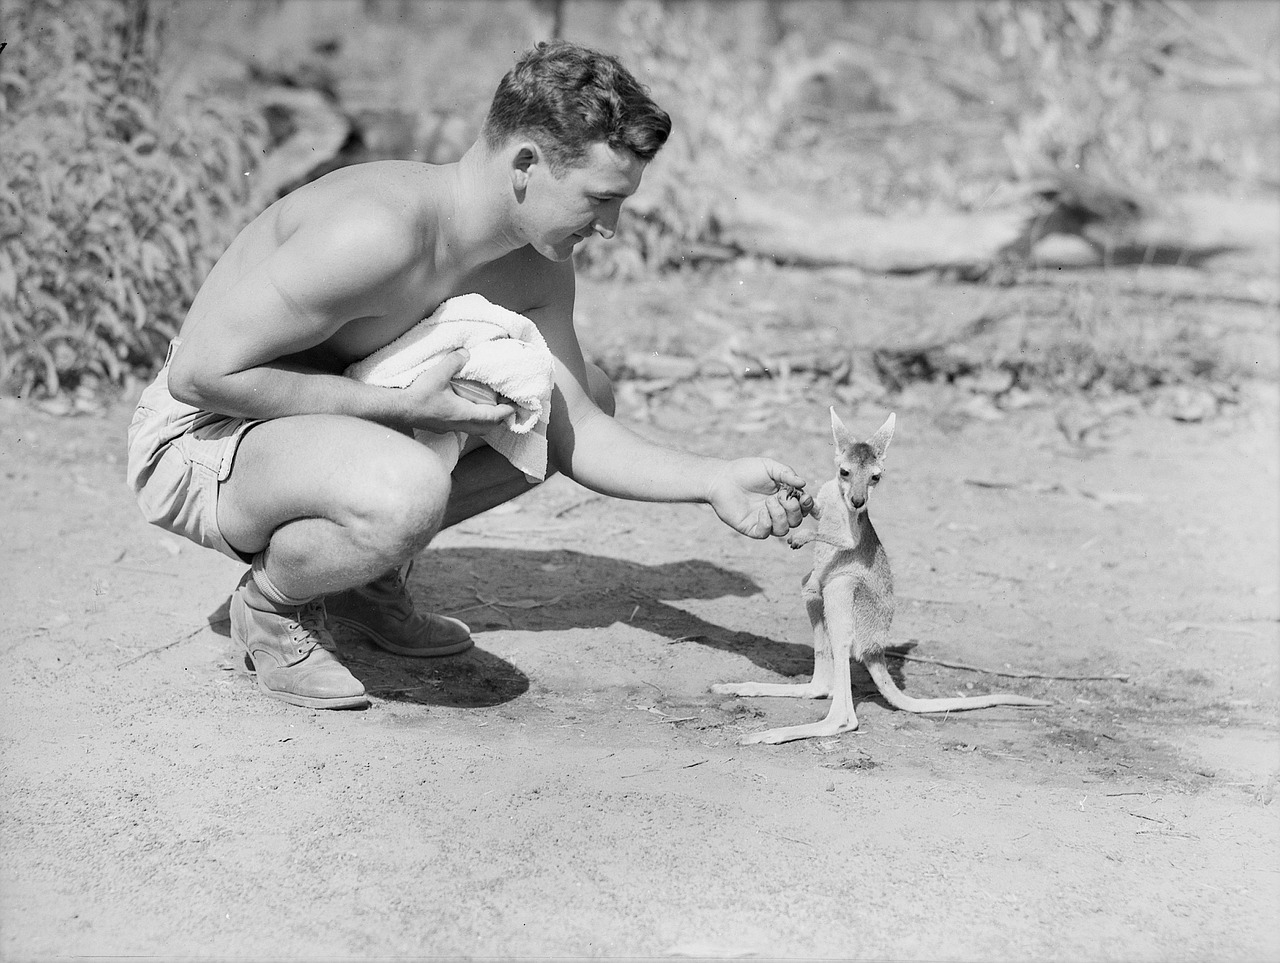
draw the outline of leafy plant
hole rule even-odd
[[[1185,105],[1173,111],[1163,99],[1188,85],[1199,88],[1201,100],[1209,89],[1240,86],[1232,112],[1248,113],[1249,91],[1273,90],[1279,73],[1194,14],[1189,5],[1168,0],[1057,0],[1041,3],[997,0],[976,6],[971,23],[978,59],[986,66],[999,109],[1008,119],[1004,147],[1016,178],[1028,179],[1049,171],[1078,171],[1113,184],[1127,184],[1149,194],[1183,187],[1199,172],[1229,180],[1249,174],[1238,161],[1257,150],[1258,133],[1250,123],[1234,131],[1225,116],[1210,124]]]
[[[0,108],[5,129],[0,153],[0,390],[41,396],[118,385],[153,368],[176,331],[202,279],[248,214],[246,176],[266,139],[261,121],[245,107],[215,98],[167,95],[157,80],[164,10],[148,0],[29,0],[5,23],[8,45],[0,59]]]

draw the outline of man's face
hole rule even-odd
[[[580,166],[563,169],[557,177],[543,158],[529,169],[529,179],[522,205],[522,219],[529,242],[539,253],[553,261],[567,261],[578,243],[595,233],[609,239],[615,232],[622,202],[638,189],[646,164],[629,151],[612,149],[602,142],[592,145]]]

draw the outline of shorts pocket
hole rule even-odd
[[[183,534],[186,520],[183,516],[188,513],[189,493],[191,481],[190,469],[182,455],[171,447],[163,451],[151,464],[150,470],[144,478],[139,478],[135,491],[139,508],[147,521],[169,531]]]

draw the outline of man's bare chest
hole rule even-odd
[[[451,298],[470,293],[479,294],[493,303],[522,314],[537,306],[526,286],[522,286],[517,279],[497,270],[489,270],[458,278],[426,278],[416,283],[408,285],[385,305],[382,313],[355,319],[344,325],[318,348],[331,358],[331,366],[340,368],[366,357],[391,342],[434,313],[440,305]]]

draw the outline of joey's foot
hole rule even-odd
[[[824,699],[830,697],[830,687],[811,682],[802,684],[778,683],[756,683],[752,682],[716,684],[710,688],[713,693],[724,695]]]
[[[832,723],[825,720],[817,723],[772,729],[746,735],[739,740],[740,744],[746,745],[763,743],[768,744],[779,744],[804,739],[829,737],[856,730],[859,724],[855,718],[847,722]]]

